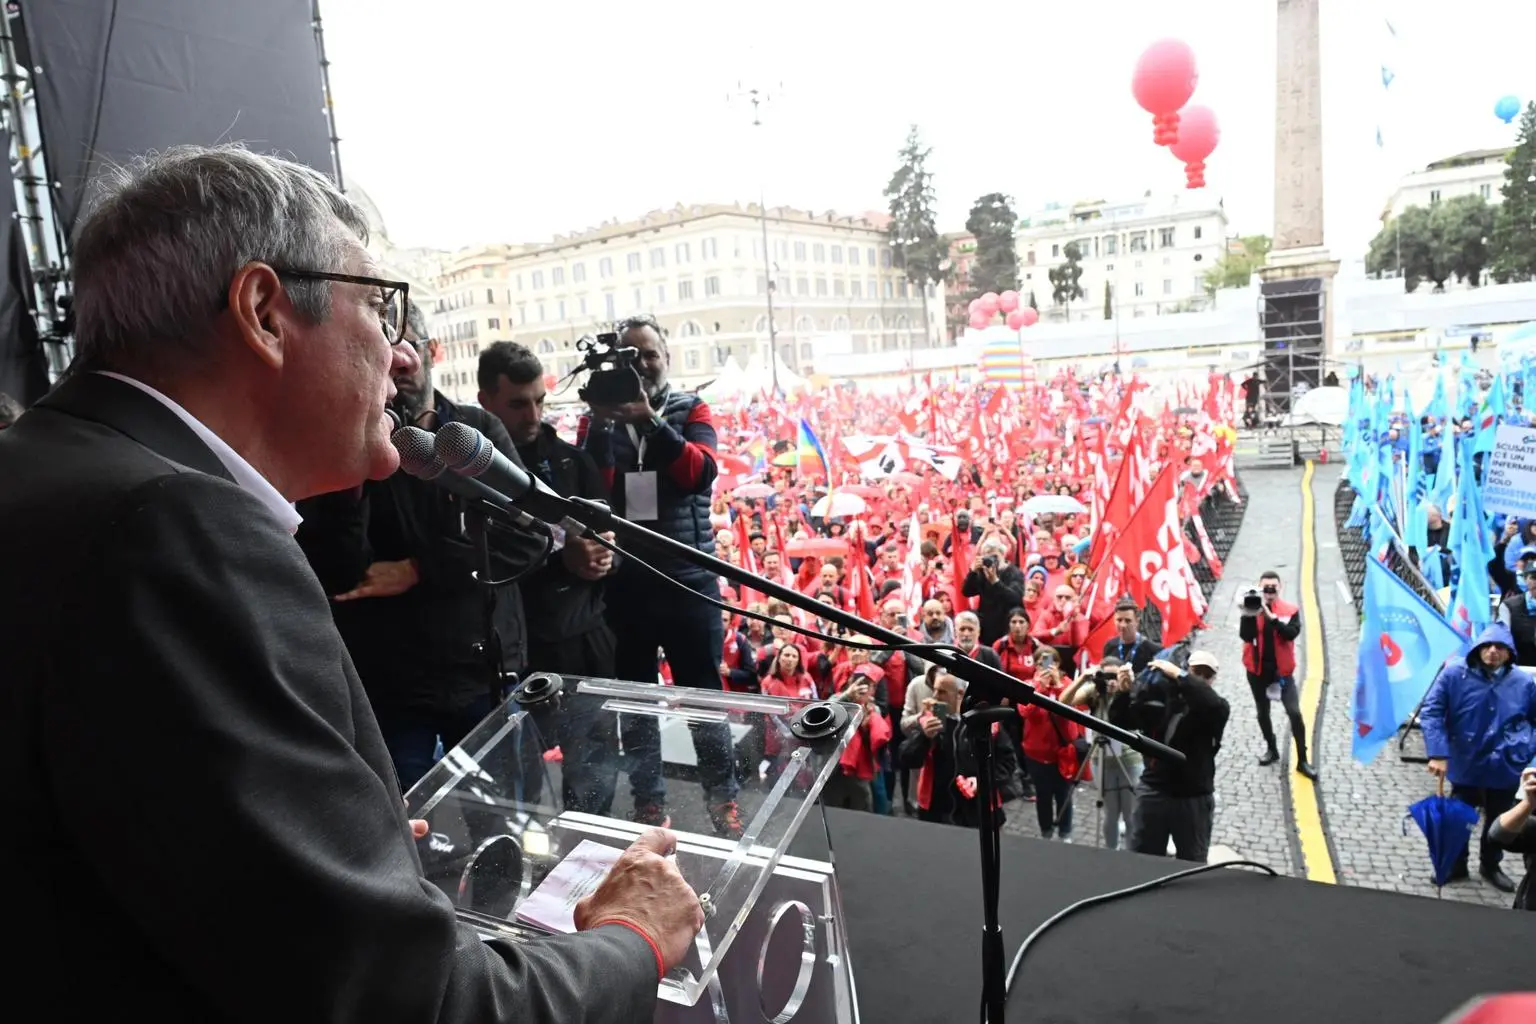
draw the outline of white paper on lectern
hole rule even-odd
[[[621,854],[620,849],[584,839],[551,871],[516,911],[516,920],[550,933],[567,934],[575,931],[574,910],[577,903],[596,889]]]

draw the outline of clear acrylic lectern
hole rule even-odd
[[[817,797],[862,720],[856,705],[542,674],[529,677],[406,795],[410,816],[427,820],[430,832],[418,845],[426,875],[485,937],[524,941],[570,929],[573,904],[596,884],[613,857],[645,829],[627,819],[632,784],[648,785],[660,775],[671,829],[678,835],[677,865],[705,905],[706,921],[690,959],[661,982],[658,1020],[671,1024],[736,1021],[823,1024],[858,1020],[836,882],[830,862],[787,856],[788,844],[806,821],[825,829]],[[740,838],[720,835],[706,784],[716,786],[727,772],[739,781]]]

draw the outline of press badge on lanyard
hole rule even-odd
[[[658,489],[657,474],[653,471],[644,471],[643,467],[648,438],[642,438],[631,423],[625,425],[637,453],[637,471],[623,475],[625,494],[625,518],[632,522],[654,521],[658,519]]]

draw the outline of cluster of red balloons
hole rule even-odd
[[[1153,115],[1154,144],[1168,147],[1173,155],[1185,165],[1187,188],[1196,189],[1205,187],[1205,162],[1216,148],[1220,135],[1216,115],[1206,106],[1189,104],[1198,82],[1196,59],[1192,49],[1181,40],[1165,39],[1152,44],[1137,61],[1132,82],[1132,93],[1139,105]]]
[[[968,308],[970,326],[978,330],[986,328],[999,313],[1003,314],[1007,328],[1017,331],[1034,325],[1040,319],[1037,310],[1021,303],[1019,293],[1013,290],[1006,290],[1001,293],[988,292],[971,301]]]

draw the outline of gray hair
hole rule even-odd
[[[414,300],[408,300],[407,309],[407,326],[419,341],[424,342],[430,339],[430,330],[424,313]]]
[[[362,212],[319,171],[281,158],[254,153],[236,144],[213,147],[180,147],[137,159],[108,173],[78,230],[73,252],[77,361],[82,369],[134,368],[166,370],[206,354],[201,343],[225,304],[230,280],[245,265],[259,261],[281,269],[332,272],[340,271],[350,250],[367,239],[367,222]],[[330,315],[330,282],[283,279],[288,295],[300,313],[318,323]]]
[[[975,626],[979,629],[979,616],[971,610],[962,611],[955,615],[954,620],[957,627],[963,623],[969,623]]]

